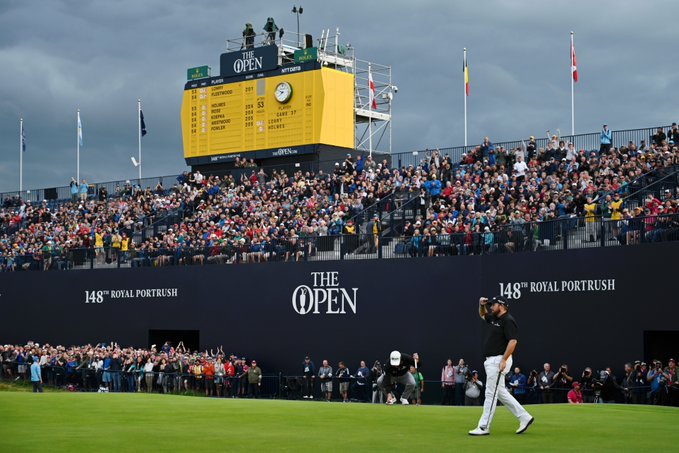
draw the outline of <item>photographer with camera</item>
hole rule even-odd
[[[469,372],[469,369],[465,363],[464,359],[460,358],[458,364],[458,365],[454,367],[455,375],[455,380],[454,401],[456,406],[463,406],[465,403],[465,391],[464,389],[466,381],[466,377]]]
[[[529,374],[527,382],[527,393],[526,402],[529,404],[537,404],[540,402],[539,385],[539,373],[534,368]]]
[[[567,402],[567,394],[572,386],[573,378],[568,373],[568,367],[566,364],[562,364],[557,373],[554,375],[552,388],[553,388],[555,392],[554,397],[555,402]]]
[[[480,406],[481,402],[480,400],[481,392],[483,388],[483,382],[479,380],[478,371],[474,370],[467,373],[466,377],[466,381],[464,385],[465,391],[465,406]]]
[[[383,373],[383,368],[380,362],[376,360],[370,372],[372,379],[372,404],[381,404],[385,402],[385,395],[377,385],[377,380]]]
[[[580,381],[581,385],[581,389],[585,403],[593,403],[595,399],[595,390],[593,372],[590,367],[586,367],[582,374]]]
[[[651,385],[651,391],[649,396],[650,404],[657,405],[664,404],[666,401],[668,393],[668,382],[670,382],[670,374],[665,372],[663,369],[661,361],[655,360],[653,363],[653,369],[647,373],[647,380]]]

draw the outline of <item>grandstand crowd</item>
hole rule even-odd
[[[140,188],[129,183],[110,194],[103,190],[88,197],[87,182],[71,181],[73,199],[62,203],[34,203],[8,199],[0,210],[0,265],[3,270],[64,269],[91,259],[109,262],[116,259],[134,266],[178,264],[203,264],[207,262],[255,262],[271,260],[300,260],[315,253],[323,237],[366,235],[372,251],[379,245],[381,217],[359,226],[360,214],[380,200],[390,200],[387,210],[393,210],[409,202],[417,215],[390,233],[403,238],[397,252],[413,256],[478,253],[496,250],[511,252],[526,249],[527,238],[559,238],[564,228],[547,232],[549,221],[585,217],[586,239],[593,242],[601,237],[598,227],[602,219],[612,239],[624,244],[673,239],[679,234],[678,201],[676,186],[633,206],[626,205],[626,196],[636,189],[644,176],[651,174],[657,179],[676,171],[679,160],[679,132],[675,123],[666,134],[661,128],[647,143],[614,146],[602,136],[601,150],[579,150],[555,136],[543,150],[532,136],[525,145],[511,150],[493,144],[489,138],[456,163],[435,149],[417,165],[397,167],[361,154],[347,154],[345,161],[334,163],[334,172],[295,172],[259,167],[251,160],[237,161],[237,172],[223,176],[187,172],[179,176],[173,187]],[[177,215],[177,221],[151,238],[139,235],[139,231],[172,213]],[[358,241],[347,240],[344,252],[356,250]]]
[[[155,344],[148,349],[121,346],[116,343],[64,347],[30,342],[24,345],[0,345],[1,379],[13,381],[37,381],[55,387],[78,391],[121,392],[144,392],[203,395],[210,397],[268,397],[352,401],[385,403],[385,397],[374,384],[383,372],[381,364],[376,360],[370,369],[362,359],[355,368],[342,361],[336,367],[325,359],[318,368],[308,355],[297,365],[299,373],[293,377],[269,370],[266,375],[255,360],[233,354],[225,354],[223,348],[203,352],[190,350],[180,342],[175,348],[169,341],[157,348]],[[559,403],[623,403],[679,406],[679,377],[674,359],[669,359],[666,366],[656,360],[649,365],[640,361],[625,363],[618,377],[611,366],[595,371],[589,366],[576,375],[564,363],[556,370],[547,362],[539,369],[524,372],[518,366],[506,376],[505,385],[522,404]],[[437,402],[446,405],[480,405],[483,397],[483,379],[462,358],[455,365],[450,358],[441,366],[441,374],[427,379],[423,376],[420,356],[416,353],[412,355],[420,365],[410,369],[416,378],[417,388],[412,403],[421,404],[425,389],[436,388]],[[32,368],[33,364],[40,368],[39,373]]]

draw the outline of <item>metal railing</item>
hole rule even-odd
[[[88,188],[87,199],[98,199],[102,193],[102,189],[106,189],[109,198],[116,198],[127,194],[131,195],[133,190],[134,186],[138,185],[143,189],[149,188],[154,191],[159,183],[167,190],[174,186],[177,182],[178,175],[170,175],[166,176],[161,176],[142,178],[141,182],[137,179],[131,179],[94,183],[88,183]],[[4,192],[0,193],[0,205],[13,202],[18,198],[24,201],[36,202],[49,201],[55,202],[75,199],[79,200],[81,196],[72,196],[71,189],[72,188],[68,185],[51,188],[45,188],[25,190],[24,192],[14,191]]]
[[[449,155],[453,162],[460,162],[463,153],[468,153],[482,144],[451,147],[430,148],[423,150],[416,150],[410,153],[404,153],[394,154],[392,159],[399,162],[399,167],[411,165],[415,166],[419,165],[422,158],[429,158],[432,152],[437,150],[443,155]],[[631,141],[638,146],[643,139],[650,146],[653,137],[659,127],[646,128],[612,131],[613,147],[627,146]],[[566,142],[572,142],[577,150],[583,149],[587,151],[600,150],[600,132],[571,135],[561,135],[557,138]],[[515,140],[492,142],[495,148],[503,147],[507,150],[520,148],[529,144],[529,138]],[[547,132],[548,137],[536,138],[536,148],[547,148],[547,144],[551,139],[550,131]],[[666,132],[671,129],[671,126],[659,126]]]
[[[496,254],[593,248],[664,242],[679,240],[679,213],[641,217],[628,217],[618,220],[596,218],[568,217],[549,221],[504,225],[489,232],[481,231],[445,234],[429,234],[426,226],[416,233],[406,231],[392,220],[390,235],[369,233],[320,236],[301,236],[295,239],[248,244],[232,240],[224,240],[223,243],[204,247],[160,248],[143,248],[124,251],[118,248],[96,248],[49,251],[13,256],[0,256],[0,271],[45,271],[79,269],[106,269],[126,267],[150,267],[281,262],[413,258],[443,256]],[[402,225],[409,221],[414,222],[417,211],[403,210]]]
[[[392,168],[400,168],[412,165],[416,167],[421,164],[422,159],[430,159],[432,151],[438,150],[442,156],[448,155],[454,164],[461,160],[462,154],[475,149],[478,145],[443,147],[389,154],[375,154],[376,159],[387,158]],[[109,196],[114,197],[118,194],[138,183],[141,187],[155,189],[159,181],[167,189],[176,183],[177,175],[142,178],[141,183],[135,179],[120,180],[107,182],[91,183],[87,193],[89,197],[97,197],[101,192],[101,188],[106,188]],[[11,191],[0,193],[0,204],[5,203],[19,197],[25,201],[38,202],[49,199],[66,200],[71,198],[70,186],[66,185],[52,188],[29,189],[23,192]],[[626,145],[630,140],[638,145],[642,139],[651,144],[651,138],[656,131],[657,127],[646,128],[612,131],[613,141],[614,146]],[[255,170],[262,168],[271,171],[275,169],[290,170],[317,171],[321,168],[328,168],[334,160],[307,162],[302,161],[295,163],[268,165],[258,165]],[[560,139],[573,142],[577,149],[598,150],[600,146],[600,133],[589,133],[572,136],[561,136]],[[528,139],[520,139],[493,143],[496,148],[501,146],[509,150],[520,147],[528,143]],[[241,173],[249,174],[252,168],[226,171],[223,173],[233,173],[237,179]],[[536,138],[536,144],[538,148],[546,148],[549,138]],[[361,151],[354,151],[352,155],[361,155],[365,158],[369,153]],[[661,126],[664,131],[670,130],[671,126]],[[237,40],[239,47],[242,40]]]
[[[226,398],[272,398],[294,400],[341,401],[347,396],[347,401],[363,403],[385,403],[385,395],[377,388],[375,376],[340,378],[335,376],[327,380],[330,384],[330,392],[326,392],[317,376],[284,375],[283,373],[263,374],[260,382],[249,383],[247,373],[222,375],[188,372],[190,365],[186,362],[180,364],[175,360],[164,371],[157,371],[158,365],[148,372],[133,365],[120,370],[103,369],[76,362],[70,364],[41,366],[42,383],[50,388],[81,392],[118,393],[151,393]],[[593,378],[581,389],[584,403],[608,402],[613,403],[677,405],[675,390],[669,391],[670,386],[662,387],[654,392],[650,385],[612,383]],[[411,396],[411,403],[421,401],[427,404],[474,406],[482,404],[484,397],[483,389],[475,398],[455,392],[455,387],[461,385],[466,389],[470,386],[471,378],[463,382],[447,387],[439,380],[424,380]],[[505,384],[514,397],[522,404],[566,403],[570,388],[556,384],[544,389],[539,385],[535,376],[530,376],[523,385],[510,385],[512,376],[508,376]],[[21,385],[29,384],[31,378],[30,363],[3,362],[0,378]],[[341,383],[346,383],[346,395],[341,394]]]

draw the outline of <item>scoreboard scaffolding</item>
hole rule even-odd
[[[268,40],[258,45],[247,45],[241,40],[227,41],[227,51],[221,55],[219,76],[210,76],[207,66],[187,70],[189,81],[185,84],[181,114],[184,155],[187,165],[200,167],[232,162],[237,158],[260,160],[300,155],[318,154],[322,148],[331,156],[356,150],[358,143],[367,143],[363,136],[357,140],[357,125],[365,124],[366,116],[370,116],[370,123],[390,118],[391,95],[381,97],[389,103],[389,114],[365,108],[367,94],[361,85],[368,85],[366,72],[357,70],[359,63],[339,46],[337,33],[334,43],[328,43],[330,31],[324,34],[317,47],[311,46],[310,36],[306,35],[304,49],[299,44],[288,45],[282,40]],[[381,86],[391,89],[389,67],[389,82]],[[379,78],[379,70],[374,73]]]

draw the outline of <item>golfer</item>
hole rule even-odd
[[[403,405],[408,405],[410,396],[414,391],[416,387],[416,383],[414,378],[410,371],[410,366],[416,366],[415,361],[411,355],[403,354],[395,350],[390,353],[389,363],[385,367],[384,373],[377,379],[377,384],[380,389],[387,396],[387,400],[386,404],[391,405],[395,403],[396,399],[392,392],[392,388],[395,383],[404,385],[405,387],[400,400]]]
[[[479,314],[487,324],[487,329],[483,352],[486,358],[484,365],[487,378],[483,412],[477,428],[468,432],[472,436],[490,435],[490,424],[493,418],[496,407],[496,400],[499,399],[520,422],[517,434],[523,434],[533,422],[534,418],[523,408],[509,392],[504,385],[504,377],[512,366],[512,356],[518,341],[518,328],[515,320],[508,312],[509,307],[507,300],[501,297],[495,297],[490,300],[482,296],[479,301]]]

